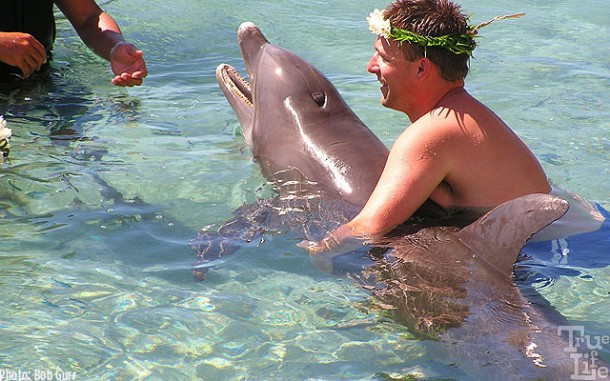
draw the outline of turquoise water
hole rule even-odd
[[[243,20],[256,23],[271,41],[292,50],[312,62],[332,80],[354,110],[388,145],[407,124],[405,116],[379,107],[378,83],[364,68],[372,50],[372,39],[363,17],[386,4],[372,1],[191,1],[114,1],[104,2],[104,8],[118,20],[125,34],[145,51],[149,73],[144,86],[126,90],[112,87],[107,65],[83,47],[66,20],[60,18],[52,83],[1,96],[0,109],[13,132],[10,161],[0,166],[0,369],[74,372],[77,380],[375,380],[378,373],[422,373],[429,377],[468,379],[453,367],[432,363],[423,346],[402,327],[369,308],[369,294],[348,280],[322,273],[310,263],[306,253],[296,247],[297,237],[277,235],[237,252],[199,284],[192,280],[190,266],[196,256],[187,243],[201,227],[225,222],[236,208],[265,194],[263,179],[238,133],[238,122],[215,83],[214,70],[221,61],[242,68],[234,33]],[[527,12],[526,18],[499,22],[483,29],[467,88],[505,119],[537,155],[553,183],[610,209],[610,65],[608,61],[610,4],[605,0],[523,0],[470,0],[461,2],[476,23],[500,14]],[[579,276],[563,276],[538,286],[542,294],[574,323],[585,324],[591,334],[610,335],[610,271],[604,266],[577,269]],[[65,130],[71,130],[73,139],[66,139]]]

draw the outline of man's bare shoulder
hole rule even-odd
[[[413,165],[419,165],[424,163],[417,163],[422,159],[431,159],[436,163],[441,163],[455,155],[455,151],[460,149],[460,139],[459,134],[455,132],[456,128],[452,127],[450,122],[434,116],[425,115],[412,124],[403,131],[393,144],[392,149],[395,153],[399,153],[403,160],[407,160]]]
[[[399,140],[411,140],[416,143],[430,147],[438,145],[442,145],[446,146],[460,142],[464,136],[464,126],[469,122],[462,119],[460,120],[453,111],[442,110],[440,113],[437,109],[424,115],[408,127],[399,138]]]

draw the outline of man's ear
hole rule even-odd
[[[417,76],[418,79],[423,79],[427,77],[433,69],[434,69],[433,64],[428,58],[421,58],[418,63]]]

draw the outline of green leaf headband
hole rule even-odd
[[[467,33],[463,34],[451,34],[438,37],[424,36],[418,34],[410,31],[393,27],[390,23],[390,21],[385,19],[382,11],[375,9],[366,19],[369,24],[369,29],[374,34],[380,35],[387,39],[391,38],[397,41],[406,41],[424,47],[439,47],[447,50],[455,54],[466,54],[470,56],[477,45],[473,41],[479,29],[486,26],[495,21],[510,18],[515,18],[522,17],[524,13],[515,14],[495,17],[488,21],[480,24],[474,27],[468,27]]]

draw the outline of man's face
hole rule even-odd
[[[382,95],[380,101],[382,106],[405,112],[408,107],[412,97],[412,92],[411,83],[415,79],[414,75],[417,69],[417,63],[408,61],[405,56],[398,46],[398,42],[391,40],[389,41],[382,37],[377,37],[374,44],[375,51],[372,56],[367,65],[367,70],[371,73],[375,74],[381,84],[380,90]]]

